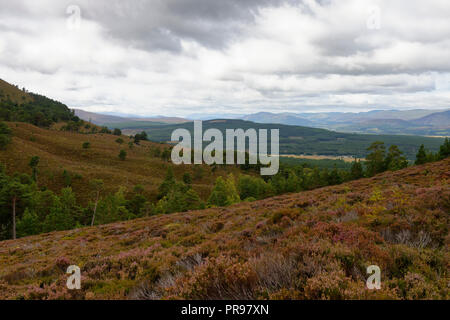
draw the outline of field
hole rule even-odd
[[[296,194],[289,194],[255,202],[246,202],[227,207],[157,216],[96,227],[40,235],[0,243],[0,298],[15,299],[247,299],[449,299],[449,265],[450,159],[382,174],[371,178]],[[82,275],[82,290],[68,292],[65,286],[66,278],[65,269],[72,264],[79,265]],[[365,288],[366,267],[374,264],[382,268],[381,289],[371,291]],[[67,151],[67,156],[60,161],[66,166],[75,166],[81,160],[91,174],[98,168],[94,159],[86,163],[81,152]],[[40,135],[38,130],[21,124],[18,129],[25,144],[25,133],[32,129],[42,148],[48,138]],[[113,137],[91,137],[94,146]],[[120,170],[133,170],[124,164],[118,170],[118,177],[124,177]],[[135,172],[130,175],[137,181],[145,176]],[[64,141],[67,137],[62,134],[53,139]],[[117,166],[111,156],[108,161]],[[48,150],[35,150],[43,153]]]
[[[286,156],[284,155],[280,157],[280,163],[291,166],[301,165],[305,165],[311,168],[317,167],[320,168],[334,169],[335,166],[338,169],[346,170],[350,170],[351,166],[352,166],[352,162],[342,160],[333,158],[333,157],[329,158],[325,156],[318,158],[314,156]]]

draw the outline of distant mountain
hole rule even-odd
[[[142,122],[147,122],[170,123],[181,123],[189,121],[183,118],[171,117],[166,117],[162,116],[146,118],[130,117],[116,116],[112,115],[89,112],[83,110],[77,109],[73,109],[76,115],[80,118],[86,121],[90,121],[95,124],[100,125],[108,125],[125,123]]]
[[[295,114],[291,113],[285,113],[277,114],[266,112],[262,112],[254,114],[248,115],[242,118],[242,120],[250,121],[258,123],[274,123],[290,125],[306,126],[310,126],[314,127],[314,122],[300,117]]]
[[[448,111],[434,113],[418,119],[411,121],[413,123],[419,125],[423,125],[440,127],[445,128],[450,128],[450,110],[446,110]]]
[[[417,109],[415,110],[377,110],[366,112],[354,113],[346,112],[310,113],[274,113],[262,112],[241,117],[241,119],[251,121],[258,123],[276,123],[288,125],[297,125],[347,132],[385,134],[431,135],[438,135],[445,136],[450,135],[450,126],[449,115],[450,111]]]
[[[434,110],[416,109],[411,110],[374,110],[366,112],[353,113],[349,112],[340,112],[318,113],[303,113],[297,115],[310,120],[328,121],[334,123],[341,122],[358,121],[380,119],[398,119],[407,121],[420,118],[443,110]]]

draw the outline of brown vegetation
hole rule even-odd
[[[0,152],[0,162],[5,165],[8,173],[21,172],[30,174],[29,160],[34,156],[40,156],[39,173],[39,184],[45,186],[57,193],[66,186],[63,175],[65,171],[72,176],[71,183],[73,189],[80,198],[79,202],[86,203],[90,198],[89,180],[98,179],[104,180],[105,185],[105,193],[114,193],[122,186],[131,190],[137,184],[144,186],[144,193],[148,199],[156,199],[157,190],[165,176],[168,166],[173,167],[175,177],[181,181],[184,173],[189,172],[195,177],[192,166],[176,166],[151,155],[151,147],[157,147],[163,150],[169,146],[145,141],[141,141],[139,145],[134,145],[130,149],[128,144],[132,139],[126,136],[122,136],[123,144],[117,143],[118,136],[107,134],[86,134],[59,130],[63,124],[59,123],[51,130],[44,129],[25,123],[7,123],[12,131],[12,142],[5,151]],[[238,172],[238,168],[230,167],[225,167],[213,173],[208,166],[203,166],[203,174],[201,178],[194,179],[192,187],[202,198],[206,200],[217,177],[226,175],[231,172]],[[126,161],[121,161],[118,156],[120,150],[126,149],[127,154]],[[89,148],[83,148],[84,142],[90,142]]]
[[[0,298],[16,299],[269,299],[449,299],[449,265],[450,159],[442,161],[393,172],[386,172],[371,178],[295,194],[290,194],[255,202],[244,202],[228,207],[158,216],[101,226],[40,235],[17,240],[0,242]],[[138,169],[116,160],[117,150],[112,147],[114,136],[91,136],[92,149],[103,148],[98,157],[115,164],[113,169],[100,166],[92,155],[71,151],[76,146],[67,146],[67,155],[58,160],[48,157],[50,162],[63,163],[74,170],[87,170],[91,176],[97,170],[116,179],[124,179],[127,170],[136,184],[145,177]],[[67,133],[56,134],[51,145],[45,144],[49,138],[33,127],[39,147],[26,141],[31,128],[21,123],[15,133],[36,153],[50,154],[52,148],[63,148]],[[68,264],[76,264],[82,269],[82,290],[69,292],[65,286],[67,276],[64,272]],[[366,267],[373,264],[380,266],[382,273],[382,289],[372,291],[365,288]],[[136,163],[147,163],[138,151],[132,150],[129,157],[136,157]],[[16,143],[17,152],[21,151],[21,145]]]

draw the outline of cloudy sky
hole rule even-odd
[[[190,114],[274,112],[361,111],[376,109],[450,108],[450,4],[448,0],[285,0],[38,0],[0,0],[0,78],[10,82],[61,101],[72,107],[89,111],[147,115],[185,116]]]

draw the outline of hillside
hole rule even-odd
[[[75,115],[82,119],[93,123],[99,125],[106,125],[111,127],[115,127],[122,128],[126,126],[123,124],[129,124],[146,122],[165,123],[181,123],[188,121],[182,118],[172,117],[164,117],[162,116],[158,117],[146,118],[126,117],[122,117],[91,112],[86,111],[78,109],[73,109]]]
[[[0,163],[5,165],[8,173],[21,172],[31,174],[29,163],[32,156],[40,156],[40,162],[38,169],[39,185],[47,187],[57,193],[67,185],[63,174],[65,169],[71,177],[71,185],[82,203],[86,203],[92,197],[88,182],[94,179],[102,179],[105,184],[105,194],[115,192],[122,186],[129,190],[140,183],[144,188],[144,194],[150,199],[156,199],[157,189],[166,175],[168,167],[172,167],[176,178],[180,180],[184,173],[188,172],[195,176],[191,166],[176,166],[164,161],[160,158],[151,156],[151,148],[156,147],[164,150],[169,146],[144,141],[130,149],[128,143],[133,140],[126,136],[121,137],[124,142],[120,144],[116,142],[119,137],[109,134],[86,134],[56,130],[61,124],[56,125],[50,130],[42,128],[26,123],[7,123],[12,131],[12,142],[5,151],[0,151]],[[193,188],[204,198],[208,195],[217,176],[237,172],[238,168],[226,167],[213,174],[208,166],[204,166],[202,178],[193,181]],[[119,151],[123,149],[127,151],[127,161],[121,161],[118,157]],[[86,142],[90,142],[90,148],[84,150],[82,146]]]
[[[1,79],[0,80],[0,102],[8,99],[8,98],[15,103],[21,103],[33,101],[30,95],[26,92],[22,90],[21,90],[16,86],[12,85],[5,81]]]
[[[277,114],[266,112],[262,112],[254,114],[248,115],[242,118],[242,120],[250,121],[258,123],[275,123],[289,125],[305,126],[314,127],[315,123],[309,120],[300,117],[294,114],[290,113],[285,113]]]
[[[422,125],[435,126],[443,128],[450,128],[450,110],[447,110],[447,111],[435,113],[426,116],[415,120],[413,121],[412,122],[418,125]]]
[[[443,161],[382,174],[371,178],[296,194],[290,194],[255,202],[247,202],[228,207],[158,216],[96,227],[46,234],[0,243],[0,298],[15,299],[130,299],[184,298],[191,299],[254,299],[258,298],[287,299],[425,299],[429,298],[449,299],[449,264],[450,158]],[[66,269],[71,263],[80,266],[82,274],[82,290],[69,292],[65,289]],[[377,264],[382,270],[382,290],[369,291],[365,288],[366,266]]]
[[[259,124],[252,122],[240,120],[212,120],[203,122],[203,129],[204,131],[210,128],[217,128],[224,134],[225,130],[239,128],[246,130],[250,128],[259,129],[280,129],[280,154],[344,156],[354,156],[360,158],[365,157],[367,153],[366,150],[373,141],[383,141],[388,146],[395,144],[402,150],[409,159],[414,159],[420,145],[423,144],[430,150],[437,151],[442,143],[444,139],[417,136],[397,135],[375,135],[363,134],[341,133],[322,129],[305,127],[276,124]],[[139,128],[146,131],[151,141],[165,142],[170,141],[171,133],[178,128],[187,128],[193,137],[193,122],[189,123],[172,125],[156,125]]]
[[[51,125],[60,121],[70,121],[79,122],[80,119],[74,115],[70,109],[64,104],[41,95],[29,92],[25,89],[21,90],[16,86],[10,84],[0,79],[0,121],[12,121],[32,123],[33,124],[42,127],[50,127]]]

